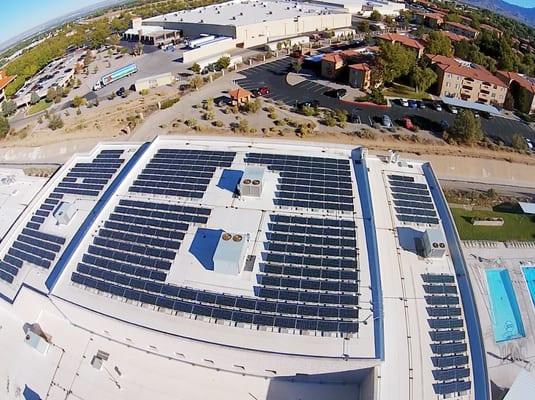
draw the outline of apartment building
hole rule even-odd
[[[421,58],[424,53],[425,46],[419,41],[408,36],[395,33],[387,33],[377,36],[379,40],[392,43],[398,43],[404,47],[414,52],[417,58]]]
[[[10,83],[17,77],[15,76],[8,76],[6,72],[1,70],[0,71],[0,106],[6,99],[5,93],[5,89],[9,83]]]
[[[349,79],[348,79],[350,87],[366,90],[371,87],[371,69],[369,64],[365,63],[360,63],[356,64],[349,65]]]
[[[483,67],[477,64],[455,58],[438,55],[427,55],[438,76],[438,85],[437,94],[441,96],[461,99],[467,101],[496,105],[503,105],[508,89],[508,85],[499,78]]]
[[[479,34],[479,31],[469,26],[459,23],[447,21],[443,25],[443,29],[465,37],[469,39],[476,39]]]
[[[514,107],[524,113],[535,113],[535,78],[526,75],[508,71],[498,71],[497,76],[503,80],[509,87],[509,91],[514,99]]]

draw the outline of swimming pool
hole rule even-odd
[[[498,269],[490,269],[486,270],[486,275],[493,327],[494,336],[497,343],[519,338],[524,337],[525,333],[519,308],[508,271],[502,267]]]
[[[526,282],[531,298],[532,302],[535,308],[535,269],[534,265],[529,267],[524,267],[522,268]]]

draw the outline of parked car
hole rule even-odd
[[[407,99],[399,99],[399,101],[400,105],[404,107],[408,107],[409,105],[409,103]]]
[[[414,100],[409,100],[408,103],[409,107],[414,109],[418,107],[417,102]]]
[[[456,115],[457,113],[458,115],[458,110],[455,106],[451,105],[449,105],[448,108],[451,113]]]
[[[339,88],[341,89],[335,89],[329,90],[323,93],[326,96],[334,98],[339,99],[343,97],[347,94],[347,90],[343,88]]]
[[[480,114],[483,118],[490,120],[494,118],[494,116],[488,112],[484,111],[481,111]]]
[[[449,127],[449,123],[447,121],[443,120],[440,121],[440,126],[442,130],[447,130]]]
[[[534,148],[533,142],[528,138],[525,138],[525,141],[527,145],[529,150],[532,151]]]
[[[426,109],[426,104],[422,101],[417,101],[417,104],[418,108],[422,109]]]
[[[411,130],[411,131],[415,129],[414,125],[411,120],[408,116],[406,116],[401,119],[403,126],[407,129]]]
[[[473,113],[476,118],[480,118],[480,113],[477,111],[473,111]]]
[[[270,93],[270,89],[268,87],[264,86],[257,89],[253,90],[253,94],[255,97],[259,97],[267,95]]]
[[[434,106],[433,104],[435,110],[438,111],[443,111],[442,106],[440,103],[436,102],[435,101]]]
[[[125,87],[121,87],[117,90],[116,94],[117,96],[122,97],[125,93]]]
[[[387,115],[386,114],[382,116],[382,125],[387,128],[392,128],[393,126],[391,118]]]

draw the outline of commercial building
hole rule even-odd
[[[359,63],[355,64],[349,65],[349,84],[351,87],[366,90],[371,87],[371,70],[370,66],[366,63]]]
[[[5,71],[1,70],[0,71],[0,107],[2,104],[6,99],[5,92],[5,88],[17,77],[15,76],[8,76]]]
[[[131,27],[123,33],[123,38],[129,41],[134,41],[143,43],[149,45],[154,45],[159,46],[178,43],[180,39],[180,32],[176,30],[166,29],[160,26],[149,26],[151,25],[144,26],[141,17],[136,17],[131,20]]]
[[[465,37],[469,39],[476,39],[479,34],[478,30],[466,25],[456,22],[446,21],[443,25],[443,29]]]
[[[364,149],[341,144],[212,137],[159,137],[149,143],[101,143],[91,152],[74,155],[48,182],[20,215],[0,244],[0,313],[2,320],[0,347],[6,350],[0,359],[0,398],[13,398],[14,386],[51,399],[65,398],[65,387],[73,398],[118,399],[176,399],[177,394],[186,399],[360,399],[395,400],[454,398],[473,400],[490,398],[482,334],[460,242],[439,183],[429,163],[401,158],[395,153],[376,157]],[[69,210],[69,216],[59,225],[54,216],[57,209]]]
[[[527,76],[528,75],[507,71],[498,71],[497,76],[503,80],[508,86],[511,94],[514,100],[514,107],[524,113],[535,113],[535,78]]]
[[[172,84],[176,80],[171,72],[161,74],[136,80],[135,85],[135,90],[139,92],[139,91],[158,87]]]
[[[499,78],[483,67],[477,64],[455,58],[438,55],[427,55],[438,76],[438,95],[448,97],[456,98],[467,101],[495,105],[503,105],[508,89],[508,85]]]
[[[190,40],[198,38],[202,35],[214,36],[214,41],[210,43],[203,43],[194,49],[183,52],[183,62],[191,62],[206,58],[237,47],[246,48],[263,46],[274,41],[302,36],[306,34],[351,27],[351,14],[343,8],[318,4],[280,0],[251,1],[235,0],[229,2],[188,10],[178,11],[146,19],[141,22],[141,28],[148,26],[154,26],[168,30],[181,32],[184,37]],[[218,41],[220,38],[227,38],[224,42]]]
[[[425,48],[423,44],[418,40],[405,35],[394,33],[387,33],[377,36],[378,39],[383,41],[393,43],[397,43],[406,48],[414,52],[415,56],[420,59],[424,53]]]
[[[381,15],[394,17],[399,16],[400,11],[405,10],[405,3],[385,0],[312,0],[312,2],[343,8],[352,14],[355,14],[360,16],[369,17],[373,11],[378,11]]]

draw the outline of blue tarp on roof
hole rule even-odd
[[[490,105],[467,101],[455,98],[447,97],[441,97],[442,102],[447,105],[451,105],[456,107],[470,109],[483,112],[487,112],[491,114],[497,115],[501,114],[499,110],[493,106]]]
[[[243,175],[243,171],[240,170],[224,169],[217,185],[217,187],[227,190],[233,193],[237,193],[237,187]]]
[[[318,54],[306,57],[305,58],[304,60],[308,62],[320,62],[324,56],[324,54],[320,53]]]
[[[23,393],[23,396],[25,400],[42,400],[40,396],[26,385],[25,386]]]
[[[213,258],[221,236],[224,231],[220,229],[216,230],[214,229],[198,228],[192,242],[189,250],[203,266],[205,269],[213,271],[214,269],[214,265]]]

